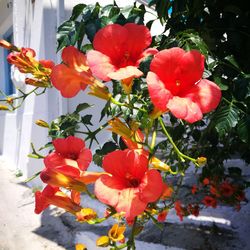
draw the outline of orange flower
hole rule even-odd
[[[126,229],[126,226],[124,225],[119,226],[118,224],[114,224],[110,230],[109,229],[108,235],[110,239],[111,240],[115,242],[123,240],[125,238],[124,233]]]
[[[177,200],[174,205],[174,207],[176,211],[177,216],[179,216],[181,222],[182,220],[183,222],[183,217],[184,217],[186,213],[185,214],[185,210],[184,208],[179,200]]]
[[[160,198],[163,190],[163,182],[160,173],[154,169],[148,169],[148,156],[137,150],[117,150],[106,155],[103,159],[103,169],[111,175],[102,175],[95,183],[95,194],[100,201],[115,208],[117,212],[125,212],[125,218],[129,221],[133,220],[135,216],[141,214],[146,208],[148,203],[153,202]]]
[[[229,183],[225,181],[226,182],[221,183],[219,188],[220,192],[223,196],[228,197],[232,196],[234,194],[234,190],[233,186]]]
[[[157,219],[159,222],[164,222],[166,219],[168,212],[167,210],[164,210],[162,211],[158,214]]]
[[[74,97],[80,90],[85,90],[88,84],[92,84],[97,80],[93,76],[87,64],[86,56],[81,52],[72,46],[67,46],[69,47],[64,48],[62,52],[62,57],[63,63],[55,66],[52,71],[51,75],[51,79],[52,83],[55,87],[57,89],[61,92],[62,96],[68,98]]]
[[[38,191],[35,194],[35,213],[39,214],[40,213],[44,210],[50,205],[54,205],[58,207],[60,207],[73,214],[81,210],[81,207],[70,198],[57,187],[54,187],[50,185],[47,185],[42,192]]]
[[[193,193],[191,194],[195,194],[196,193],[198,189],[196,185],[193,185],[192,188],[191,192]]]
[[[163,183],[163,191],[161,197],[161,199],[165,200],[163,199],[169,199],[172,195],[173,192],[173,188],[169,186],[165,183]]]
[[[76,213],[77,221],[82,222],[87,222],[92,220],[96,218],[97,218],[97,214],[93,209],[89,208],[82,208],[81,210]]]
[[[203,200],[201,201],[203,202],[205,206],[209,207],[210,206],[214,208],[218,207],[217,206],[217,202],[216,199],[210,196],[205,196]]]
[[[204,178],[203,181],[203,185],[208,185],[210,182],[208,178]]]

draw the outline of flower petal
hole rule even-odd
[[[201,79],[204,69],[204,56],[198,51],[194,50],[187,52],[180,48],[175,48],[167,49],[163,50],[156,54],[150,65],[150,70],[158,75],[160,79],[165,85],[168,90],[174,95],[182,93],[186,91],[191,87],[198,81]]]
[[[149,93],[152,103],[160,110],[164,112],[167,110],[167,104],[170,98],[171,100],[172,96],[172,95],[170,91],[166,88],[164,84],[155,73],[151,72],[149,72],[146,79],[148,86]]]
[[[73,69],[68,68],[65,64],[60,64],[53,67],[52,72],[50,77],[52,82],[53,86],[61,92],[62,96],[66,98],[70,98],[76,95],[83,87],[84,86],[86,87],[80,74],[79,74]]]
[[[145,26],[132,23],[128,23],[123,26],[126,30],[127,30],[129,35],[128,36],[126,41],[126,45],[127,51],[132,59],[133,61],[137,61],[137,60],[141,55],[144,49],[145,49],[151,44],[152,38],[149,29]]]
[[[92,50],[88,52],[87,55],[88,64],[93,74],[94,75],[98,78],[104,81],[109,81],[110,79],[107,75],[112,72],[116,70],[116,68],[112,63],[110,58],[104,54],[100,52],[95,50]]]
[[[124,153],[123,167],[126,171],[127,172],[126,175],[127,178],[134,178],[140,180],[144,175],[148,168],[148,152],[144,150],[130,150],[128,149],[123,151]]]
[[[125,212],[125,216],[127,220],[133,220],[135,216],[136,216],[142,213],[145,209],[147,205],[147,202],[142,201],[139,196],[139,190],[135,188],[127,188],[122,190],[119,196],[119,199],[116,207],[115,207],[117,212]]]
[[[76,178],[76,180],[80,180],[78,181],[82,182],[87,185],[92,183],[96,182],[96,180],[100,177],[104,175],[108,175],[107,173],[103,172],[93,172],[85,171],[80,174],[80,177]]]
[[[110,72],[108,75],[109,78],[116,80],[121,80],[126,79],[131,77],[136,78],[137,78],[143,75],[143,72],[138,69],[134,66],[128,66],[119,69],[113,72]]]
[[[60,138],[53,140],[53,144],[57,153],[61,154],[62,156],[72,154],[78,155],[85,146],[85,142],[81,139],[73,136],[70,136],[66,138]]]
[[[192,101],[191,99],[187,98],[183,98],[176,96],[175,96],[168,102],[167,106],[174,116],[180,119],[183,119],[189,122],[189,123],[193,123],[199,120],[201,120],[203,116],[200,108],[198,104]]]
[[[103,163],[102,165],[105,171],[111,174],[116,177],[124,178],[127,170],[124,167],[124,161],[126,161],[126,154],[124,151],[118,150],[107,154],[103,159]]]
[[[153,170],[153,169],[146,172],[139,187],[140,189],[140,199],[145,202],[147,203],[156,201],[161,195],[163,191],[163,183],[162,178],[160,174],[157,170]]]
[[[111,58],[112,64],[116,65],[116,62],[119,62],[121,57],[124,55],[127,41],[129,34],[126,28],[118,24],[109,24],[103,28],[98,31],[95,36],[93,41],[93,45],[94,49],[99,51],[104,54]]]
[[[69,66],[71,68],[79,72],[86,71],[90,68],[87,65],[87,59],[85,55],[73,46],[67,46],[69,47],[65,47],[62,52],[62,58],[63,62]]]
[[[185,52],[183,49],[179,48],[172,48],[170,49],[166,49],[159,52],[155,55],[150,65],[150,71],[151,71],[158,75],[159,79],[163,82],[166,88],[172,92],[172,94],[175,94],[176,82],[176,80],[178,80],[176,76],[178,73],[179,62]]]
[[[95,186],[94,190],[95,194],[98,199],[99,200],[104,203],[114,207],[117,205],[119,199],[119,195],[122,189],[126,187],[125,186],[124,183],[117,178],[113,178],[113,177],[107,175],[103,175],[95,182]]]
[[[81,150],[80,154],[78,155],[77,164],[78,162],[78,167],[83,171],[85,171],[88,167],[92,160],[92,154],[90,149],[86,148],[82,149],[84,150]]]
[[[221,91],[219,87],[214,83],[208,80],[204,79],[203,79],[191,89],[188,92],[185,96],[190,98],[199,105],[200,109],[201,109],[202,113],[207,113],[215,109],[218,105],[220,101],[221,97]]]

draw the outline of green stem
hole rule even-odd
[[[175,151],[182,162],[185,162],[185,159],[187,159],[191,161],[197,165],[197,163],[196,159],[195,159],[184,154],[180,151],[174,142],[172,138],[168,132],[165,126],[161,117],[158,118],[158,119],[160,123],[164,133],[165,134],[172,145]]]
[[[157,136],[157,127],[158,123],[156,119],[154,122],[154,127],[152,135],[151,145],[150,146],[152,152],[154,149]]]
[[[135,217],[133,225],[129,239],[128,244],[128,248],[126,249],[130,250],[134,250],[136,249],[135,244],[135,233],[136,229],[137,217]]]

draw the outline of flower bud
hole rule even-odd
[[[89,221],[97,218],[97,214],[93,209],[89,208],[83,208],[78,212],[76,213],[77,221],[82,222],[87,222]]]
[[[10,109],[5,105],[0,105],[0,110],[5,110],[6,111]]]
[[[197,162],[200,167],[204,166],[207,162],[207,158],[205,157],[198,157],[196,161],[197,161]]]
[[[84,244],[78,243],[75,245],[75,250],[87,250],[86,246]]]
[[[40,120],[37,120],[35,121],[36,125],[41,126],[39,127],[49,128],[49,124],[48,123],[44,121],[39,119]]]
[[[109,246],[110,240],[108,236],[103,236],[99,237],[96,241],[96,245],[99,247],[105,247]]]
[[[18,52],[19,51],[20,51],[16,46],[12,44],[5,40],[0,40],[0,47],[2,47],[9,50],[13,50]]]
[[[95,96],[101,99],[108,100],[111,98],[111,94],[109,92],[108,88],[103,84],[99,82],[96,81],[92,84],[90,84],[90,89],[91,91],[87,94]]]

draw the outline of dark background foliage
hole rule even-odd
[[[206,56],[206,70],[203,76],[215,82],[222,88],[223,96],[219,107],[213,112],[205,116],[204,120],[191,125],[176,119],[170,115],[168,128],[179,148],[186,154],[196,157],[203,155],[207,157],[208,163],[203,169],[203,176],[223,176],[228,175],[240,178],[241,170],[236,166],[225,171],[224,166],[224,161],[236,156],[250,164],[250,43],[250,12],[247,1],[213,0],[152,0],[147,2],[150,7],[156,11],[160,20],[168,34],[162,34],[153,38],[152,46],[156,46],[159,50],[178,46],[187,50],[197,49]],[[98,4],[91,6],[80,4],[74,8],[70,19],[62,24],[58,29],[58,50],[68,45],[75,45],[84,52],[92,48],[91,43],[82,46],[82,42],[85,35],[92,42],[95,34],[100,28],[110,23],[116,23],[123,24],[129,22],[133,22],[141,24],[144,22],[145,4],[139,4],[121,9],[115,4],[102,7]],[[131,113],[127,110],[115,107],[114,110],[108,102],[102,112],[102,116],[108,113],[114,115],[122,111],[127,119],[132,117],[138,120],[142,127],[147,127],[148,117],[140,112]],[[149,102],[146,86],[135,82],[132,93],[144,93],[145,98],[144,103]],[[150,58],[140,65],[141,70],[146,72],[149,67]],[[165,151],[165,158],[170,160],[176,158],[173,151]],[[168,145],[167,140],[160,143],[157,148],[165,150]],[[150,29],[153,20],[146,24]],[[141,102],[134,95],[132,100]],[[114,82],[114,90],[119,86]],[[153,105],[149,105],[145,109],[150,109]],[[115,97],[120,100],[125,97]]]

